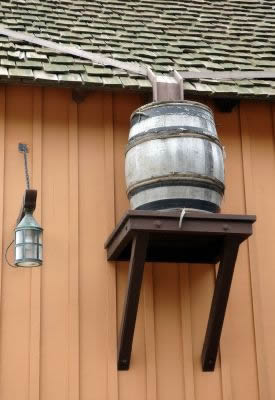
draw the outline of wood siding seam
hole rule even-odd
[[[0,239],[1,237],[0,244],[0,248],[1,260],[3,260],[3,226],[4,204],[4,190],[5,168],[5,86],[1,86],[0,91],[0,113],[1,111],[0,118],[0,169],[1,173],[0,186]],[[0,309],[1,311],[2,295],[2,273],[3,263],[1,263],[0,272]]]
[[[114,164],[114,153],[113,100],[112,92],[103,94],[103,112],[104,134],[104,162],[105,168],[104,172],[105,190],[105,198],[106,220],[105,224],[106,230],[106,237],[111,232],[115,225],[115,187]],[[107,324],[108,328],[107,359],[107,363],[108,397],[109,400],[118,400],[118,384],[117,361],[117,313],[116,302],[116,266],[106,261],[106,273],[108,281],[107,287],[108,289],[108,297]]]
[[[191,316],[191,302],[190,298],[189,277],[189,265],[185,264],[179,266],[180,282],[180,303],[181,325],[181,329],[183,356],[183,368],[184,388],[185,400],[195,400],[194,374],[193,355],[192,331]]]
[[[78,127],[77,104],[70,99],[69,108],[69,297],[69,338],[68,342],[69,346],[68,400],[79,400],[80,389],[79,386],[79,367],[80,363],[79,359],[80,355],[79,332],[79,213],[79,180],[78,173],[79,169],[78,156]]]
[[[3,227],[4,219],[4,193],[5,171],[5,113],[6,109],[5,105],[6,99],[5,86],[1,86],[0,91],[0,169],[1,173],[0,184],[0,247],[1,261],[3,258],[3,235],[4,231]],[[2,273],[3,267],[5,263],[2,260],[0,270],[0,336],[0,340],[2,335]],[[2,354],[2,350],[0,347],[0,357]],[[4,364],[0,363],[1,367]],[[1,386],[1,380],[0,383]]]
[[[271,103],[270,106],[271,117],[272,125],[272,137],[273,145],[273,149],[274,155],[275,153],[275,104],[273,103]],[[275,155],[274,156],[275,159]]]
[[[259,271],[255,236],[257,227],[257,223],[254,231],[254,235],[248,239],[246,246],[247,246],[248,254],[250,277],[251,282],[253,314],[256,353],[258,376],[259,398],[262,400],[270,400],[268,374],[267,375],[266,353],[264,341],[264,330],[262,318],[262,305],[260,288],[259,283]],[[245,104],[241,102],[239,110],[239,115],[241,131],[242,157],[244,176],[245,201],[246,213],[252,214],[256,213],[256,209],[254,200],[253,187],[252,165],[251,142],[248,115],[248,111]]]
[[[146,363],[146,382],[147,400],[157,400],[157,394],[156,371],[156,351],[155,336],[154,313],[153,271],[152,263],[148,264],[145,264],[144,275],[143,291],[144,305],[144,327]]]
[[[41,331],[41,268],[39,268],[30,270],[31,284],[30,307],[30,339],[29,392],[29,400],[39,400],[40,396],[40,353]],[[39,222],[41,221],[42,179],[42,128],[43,124],[42,115],[42,92],[43,88],[32,88],[33,98],[33,111],[32,154],[32,187],[37,189],[37,205],[35,213],[36,217]]]

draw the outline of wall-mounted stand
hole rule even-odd
[[[252,224],[257,220],[255,216],[215,214],[196,212],[188,212],[180,225],[180,212],[128,211],[109,237],[105,245],[108,261],[126,261],[130,260],[127,290],[126,294],[119,338],[118,359],[118,370],[128,370],[130,364],[132,345],[145,261],[154,262],[166,262],[215,264],[220,262],[204,343],[202,354],[202,371],[214,371],[222,328],[236,260],[240,243],[247,239],[252,233]]]
[[[34,211],[36,207],[37,191],[38,190],[30,189],[26,189],[24,194],[23,199],[22,205],[17,219],[16,224],[18,225],[24,217],[25,215],[25,211],[28,210],[29,212],[33,212]]]
[[[18,151],[24,155],[24,165],[26,184],[26,189],[23,198],[23,202],[16,222],[17,226],[25,216],[25,211],[28,211],[32,213],[35,209],[36,208],[37,190],[31,189],[30,188],[30,180],[29,176],[28,167],[27,155],[29,151],[28,149],[28,145],[23,143],[19,143],[18,146]]]

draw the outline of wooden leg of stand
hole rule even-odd
[[[218,274],[216,281],[208,323],[202,354],[202,367],[203,371],[214,371],[219,344],[224,318],[230,290],[236,260],[238,252],[239,244],[240,244],[238,240],[233,238],[225,238],[223,253],[220,263]]]
[[[144,265],[148,241],[148,235],[145,233],[138,233],[134,238],[132,244],[131,256],[129,268],[127,291],[124,306],[119,339],[118,358],[118,370],[128,370],[130,363],[133,338],[139,301],[141,287],[143,276]]]

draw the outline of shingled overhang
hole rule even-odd
[[[178,71],[250,71],[275,70],[275,0],[184,0],[180,1],[162,0],[9,0],[0,2],[0,22],[2,26],[17,31],[21,31],[47,40],[74,46],[90,52],[100,53],[121,61],[137,62],[150,67],[158,74],[169,74],[174,68]],[[95,65],[90,61],[60,53],[22,41],[0,35],[0,82],[46,85],[65,87],[150,90],[151,84],[146,77],[129,73],[119,69]],[[249,79],[224,81],[218,80],[197,79],[184,82],[184,92],[197,95],[275,98],[275,80],[257,79]]]

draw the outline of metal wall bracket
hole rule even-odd
[[[86,98],[90,92],[89,90],[81,89],[77,89],[77,88],[72,90],[72,100],[77,104],[81,104]]]
[[[220,112],[227,113],[231,113],[234,107],[236,107],[238,104],[239,106],[240,100],[238,99],[233,99],[227,98],[229,99],[223,98],[215,98],[214,101],[215,106]]]
[[[173,71],[174,76],[160,75],[156,75],[148,66],[148,78],[152,84],[153,94],[153,101],[157,102],[160,101],[175,101],[184,99],[183,79],[177,71]]]
[[[18,225],[25,215],[25,211],[27,210],[31,212],[33,212],[34,211],[36,207],[37,191],[38,190],[27,189],[24,194],[23,199],[22,205],[20,210],[18,218],[17,217],[16,225]]]
[[[118,353],[118,370],[129,370],[132,346],[142,280],[145,261],[152,262],[164,262],[214,264],[220,262],[218,274],[216,281],[201,358],[203,371],[214,371],[219,344],[224,319],[239,246],[245,240],[252,234],[252,224],[256,221],[256,216],[217,214],[194,212],[187,212],[181,224],[179,224],[181,212],[176,212],[128,211],[109,237],[105,245],[108,261],[121,261],[130,260],[128,282],[120,331]]]

